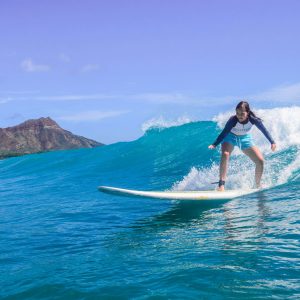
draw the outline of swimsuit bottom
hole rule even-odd
[[[254,143],[250,134],[240,135],[236,135],[230,132],[225,138],[224,137],[223,143],[225,142],[229,143],[234,146],[237,146],[242,150],[249,148],[254,146]]]

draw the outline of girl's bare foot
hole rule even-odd
[[[225,189],[224,185],[223,185],[219,187],[218,186],[217,191],[222,191],[220,192],[225,191]]]
[[[225,180],[220,179],[218,183],[218,186],[217,191],[225,191]]]

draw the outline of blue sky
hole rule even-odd
[[[64,128],[78,134],[106,143],[135,139],[142,135],[142,124],[150,119],[162,117],[171,120],[186,116],[194,120],[209,119],[220,112],[234,108],[238,100],[247,98],[255,108],[300,105],[300,60],[299,19],[300,1],[294,0],[279,1],[275,0],[209,0],[150,0],[80,0],[28,1],[2,0],[0,4],[0,127],[15,125],[27,119],[50,116]]]

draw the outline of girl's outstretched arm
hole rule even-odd
[[[275,142],[268,130],[266,128],[261,120],[257,118],[253,118],[253,116],[250,120],[252,124],[256,125],[256,126],[264,135],[269,141],[271,144],[272,145],[274,144],[275,146]]]
[[[224,128],[217,138],[213,144],[208,147],[211,149],[213,149],[217,147],[217,145],[221,143],[222,141],[227,135],[233,127],[237,124],[237,120],[236,116],[232,116],[227,122]],[[210,147],[213,146],[215,147]]]

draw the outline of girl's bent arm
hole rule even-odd
[[[232,116],[227,122],[224,128],[215,141],[212,145],[216,147],[216,146],[222,142],[222,141],[227,135],[231,130],[237,123],[237,118],[234,116]]]

